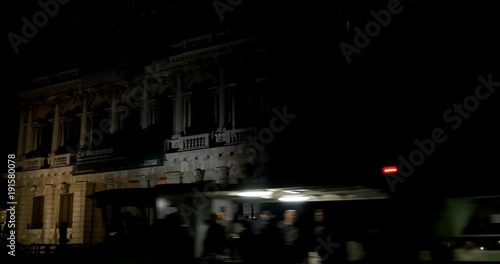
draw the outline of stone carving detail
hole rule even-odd
[[[193,171],[194,179],[195,182],[203,181],[204,179],[204,170],[198,169],[197,169]]]
[[[69,191],[69,184],[65,182],[62,182],[61,184],[60,182],[59,189],[62,195],[63,194],[67,194]]]

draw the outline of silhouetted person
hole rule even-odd
[[[192,259],[193,255],[192,249],[193,247],[192,240],[187,226],[183,224],[180,213],[176,212],[168,215],[165,219],[164,227],[165,233],[163,236],[166,240],[166,248],[162,250],[165,255],[166,263],[190,263]]]
[[[249,259],[249,263],[262,263],[262,257],[263,253],[266,249],[265,248],[265,242],[263,236],[263,232],[267,227],[271,216],[269,211],[264,211],[259,214],[257,219],[252,223],[251,227],[252,233],[251,240],[250,244],[251,250],[248,255]]]
[[[167,219],[168,215],[163,218],[155,220],[155,223],[153,235],[153,239],[157,242],[153,243],[154,255],[155,259],[155,263],[168,263],[168,250],[171,243],[171,239],[169,239],[168,234],[169,229]]]
[[[314,210],[314,223],[310,232],[309,244],[308,246],[309,252],[316,252],[322,259],[322,263],[344,263],[347,261],[346,256],[345,241],[338,225],[327,222],[325,213],[322,209]]]
[[[244,229],[240,234],[240,244],[239,242],[240,248],[240,252],[241,260],[244,264],[251,263],[254,252],[254,244],[255,236],[252,231],[252,222],[246,218],[249,218],[247,217],[246,217],[244,222]]]
[[[217,222],[218,215],[213,212],[210,216],[209,225],[204,243],[204,256],[209,257],[219,255],[223,255],[226,248],[227,244],[226,234],[224,226],[223,226]]]
[[[263,228],[261,236],[262,240],[262,247],[260,252],[258,252],[258,259],[257,263],[287,263],[283,261],[289,257],[285,256],[283,251],[285,242],[282,231],[278,226],[278,221],[276,217],[272,216],[269,220],[268,224]]]
[[[65,222],[63,221],[59,223],[59,244],[64,246],[65,245],[66,245],[68,241],[67,236],[67,232],[68,224]]]
[[[253,222],[252,226],[252,230],[253,234],[257,235],[261,235],[262,230],[266,227],[270,218],[270,214],[268,211],[264,211],[260,213],[258,219]]]
[[[280,263],[293,263],[298,259],[299,255],[297,251],[296,244],[298,237],[298,229],[296,225],[297,210],[286,210],[283,215],[283,220],[278,223],[278,226],[282,234],[283,238],[283,259]]]
[[[228,236],[228,241],[230,250],[230,254],[231,260],[241,259],[240,253],[241,251],[241,243],[240,236],[243,231],[247,228],[245,223],[246,221],[244,217],[241,213],[235,213],[232,222],[229,224],[227,232]]]

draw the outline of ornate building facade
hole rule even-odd
[[[224,183],[258,182],[266,179],[265,166],[269,160],[268,152],[253,149],[248,151],[246,142],[249,137],[256,137],[260,127],[268,126],[274,104],[265,64],[268,51],[260,38],[254,37],[225,42],[217,41],[218,34],[208,34],[172,45],[178,52],[145,67],[143,74],[128,77],[117,67],[107,72],[85,72],[77,68],[33,80],[30,87],[18,95],[20,116],[16,167],[17,231],[17,238],[21,244],[55,244],[61,241],[58,228],[62,223],[67,225],[67,238],[70,244],[93,244],[103,242],[105,229],[103,210],[88,195],[104,190],[132,188],[150,188],[162,184],[191,183],[206,180]]]

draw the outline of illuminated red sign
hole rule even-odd
[[[399,171],[398,170],[397,166],[385,166],[387,167],[383,167],[382,170],[383,174],[395,174]]]

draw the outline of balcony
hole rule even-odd
[[[167,151],[172,150],[185,151],[198,149],[207,148],[209,147],[209,140],[210,136],[211,135],[208,133],[196,135],[181,137],[174,140],[167,140]]]
[[[19,166],[23,168],[23,170],[36,170],[46,168],[48,168],[46,163],[47,161],[51,168],[58,167],[72,166],[74,157],[72,154],[68,153],[67,154],[63,154],[57,155],[48,159],[44,157],[38,157],[27,159],[20,161],[19,162]]]
[[[68,166],[72,165],[72,159],[73,155],[69,153],[65,153],[67,154],[55,155],[51,161],[51,167],[61,167]]]
[[[44,168],[46,158],[44,157],[37,157],[35,158],[27,159],[23,161],[21,166],[23,167],[23,170],[35,170]]]
[[[185,51],[193,50],[209,46],[212,42],[212,34],[207,34],[205,35],[199,36],[194,38],[183,40],[182,42],[171,45],[172,48],[176,48]]]
[[[255,136],[256,134],[257,129],[254,127],[250,128],[236,129],[225,131],[224,136],[224,140],[226,145],[240,144],[249,138]]]
[[[188,136],[181,137],[177,139],[170,139],[166,140],[166,152],[182,151],[186,151],[206,148],[225,145],[231,145],[240,144],[247,140],[248,138],[256,135],[257,127],[250,127],[252,128],[247,128],[228,130],[222,132],[212,133],[208,133],[196,135]]]

